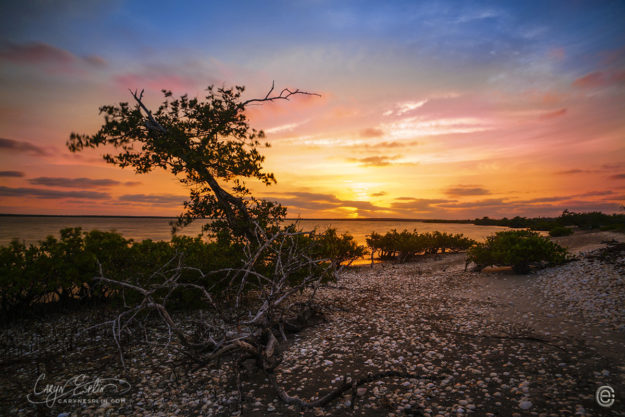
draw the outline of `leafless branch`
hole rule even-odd
[[[290,100],[290,97],[297,95],[301,95],[316,96],[321,97],[320,94],[303,91],[299,89],[292,90],[288,88],[282,89],[278,95],[271,95],[275,88],[275,81],[272,81],[272,85],[266,95],[262,98],[251,99],[246,101],[242,102],[241,107],[245,108],[248,104],[257,103],[270,102],[278,100]]]

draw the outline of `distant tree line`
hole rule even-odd
[[[526,228],[534,230],[549,231],[557,227],[575,226],[587,230],[595,229],[625,232],[625,214],[611,214],[611,215],[596,211],[592,212],[576,212],[566,210],[558,217],[540,217],[530,218],[518,216],[512,218],[492,219],[488,217],[477,218],[472,222],[476,225],[501,226],[513,228]]]

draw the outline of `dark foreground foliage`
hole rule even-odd
[[[79,228],[67,228],[60,231],[60,239],[50,236],[37,244],[26,245],[14,239],[9,245],[0,247],[0,297],[1,319],[6,320],[25,311],[53,311],[101,302],[132,303],[139,296],[131,291],[110,287],[92,279],[100,274],[112,279],[125,281],[142,286],[148,286],[160,279],[155,272],[158,267],[170,263],[173,259],[184,266],[182,280],[199,285],[217,294],[227,284],[224,279],[228,270],[240,266],[243,249],[242,244],[226,239],[207,240],[199,237],[175,236],[169,241],[144,240],[140,242],[125,238],[118,233],[97,231],[84,232]],[[308,245],[317,259],[325,259],[336,266],[364,255],[365,247],[357,245],[349,234],[338,235],[333,228],[321,233],[297,236],[301,245]],[[174,308],[193,308],[198,305],[197,291],[179,291],[168,299],[168,304]],[[256,264],[264,273],[274,267],[273,261],[269,258]],[[203,276],[196,271],[203,271]]]
[[[566,249],[535,232],[526,230],[518,231],[502,231],[488,237],[485,242],[477,244],[469,249],[467,259],[467,265],[472,262],[476,264],[476,270],[480,271],[487,266],[511,266],[516,273],[528,273],[532,267],[543,267],[549,265],[555,265],[565,263],[569,258]]]
[[[396,259],[403,263],[413,259],[418,255],[452,252],[456,252],[467,249],[477,242],[460,234],[452,234],[437,232],[418,233],[417,231],[409,232],[406,230],[399,232],[394,229],[384,235],[373,232],[367,237],[367,244],[371,251],[372,259],[377,251],[380,258],[386,260]]]

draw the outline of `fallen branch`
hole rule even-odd
[[[564,352],[568,352],[564,348],[546,339],[541,338],[534,336],[522,336],[504,335],[482,334],[474,334],[461,332],[447,331],[447,333],[452,334],[468,337],[475,337],[499,339],[510,340],[520,340],[536,342],[542,343],[556,348]]]
[[[267,373],[267,376],[277,394],[282,401],[290,405],[295,405],[303,409],[318,407],[322,407],[328,404],[332,401],[338,398],[347,391],[352,390],[352,404],[355,398],[356,389],[362,385],[386,378],[423,379],[431,379],[430,377],[417,375],[404,372],[391,370],[368,375],[365,377],[355,380],[348,378],[344,378],[342,384],[338,387],[329,392],[317,400],[308,402],[296,397],[289,396],[284,389],[280,387],[273,372]]]

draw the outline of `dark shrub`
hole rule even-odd
[[[503,231],[487,237],[486,241],[478,244],[468,250],[467,265],[472,262],[476,264],[476,269],[480,270],[488,266],[511,266],[516,273],[528,273],[532,267],[540,267],[564,263],[568,258],[566,249],[535,232],[526,230],[519,231]]]
[[[173,237],[170,242],[146,240],[139,242],[127,239],[117,233],[97,231],[82,232],[80,228],[68,228],[60,231],[60,239],[50,236],[36,244],[26,245],[16,240],[5,246],[0,246],[0,318],[7,319],[21,312],[35,311],[45,306],[48,311],[55,311],[72,305],[106,301],[121,301],[122,295],[128,302],[140,296],[127,290],[122,290],[94,282],[93,278],[101,273],[104,277],[149,286],[156,278],[154,272],[170,261],[175,260],[163,273],[176,266],[179,257],[189,269],[182,271],[188,281],[217,291],[224,274],[214,273],[203,276],[196,271],[209,272],[240,265],[242,249],[231,242],[218,240],[210,242],[197,238],[185,237]],[[172,295],[169,300],[174,307],[192,307],[198,296],[198,291],[188,291]]]
[[[549,231],[549,235],[553,237],[568,236],[572,234],[573,230],[570,228],[562,226],[555,226]]]
[[[85,233],[79,228],[68,228],[60,231],[60,239],[50,236],[37,244],[26,245],[16,240],[5,246],[0,246],[0,319],[9,319],[23,311],[34,311],[46,304],[47,311],[56,311],[71,305],[99,302],[130,303],[140,300],[141,295],[127,288],[112,287],[92,279],[101,274],[107,278],[124,281],[146,287],[161,281],[180,263],[184,268],[178,271],[185,282],[201,286],[218,295],[229,285],[228,271],[239,267],[242,262],[243,247],[232,240],[219,238],[209,241],[198,237],[174,236],[171,241],[144,240],[138,243],[115,232],[90,231]],[[287,247],[269,247],[256,267],[260,273],[271,274],[275,266],[275,260],[280,251],[304,250],[312,245],[313,251],[312,256],[327,260],[335,265],[349,263],[365,254],[367,248],[357,245],[350,234],[338,235],[335,229],[329,229],[322,233],[309,235],[299,233],[293,228],[292,244]],[[168,307],[179,309],[193,308],[201,304],[200,292],[194,289],[184,289],[171,294],[167,298]],[[302,276],[293,275],[294,283],[312,271],[302,271]],[[327,270],[320,267],[319,273]]]

